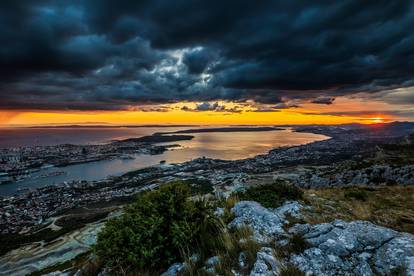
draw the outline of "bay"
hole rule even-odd
[[[103,179],[109,176],[118,176],[130,171],[160,164],[161,160],[167,163],[179,163],[202,157],[229,160],[243,159],[266,153],[270,150],[278,147],[300,145],[323,140],[329,138],[325,136],[311,133],[295,132],[288,128],[283,130],[238,132],[216,132],[194,133],[194,139],[187,141],[176,142],[181,146],[157,155],[133,155],[134,159],[115,159],[74,165],[58,168],[51,168],[32,174],[32,177],[15,183],[4,184],[0,186],[0,195],[5,196],[14,194],[23,189],[31,189],[66,182],[82,180],[90,181]],[[32,143],[33,139],[31,141],[27,136],[34,134],[37,138],[40,134],[50,133],[53,138],[49,138],[49,143],[53,144],[50,139],[58,143],[69,143],[68,139],[77,143],[102,143],[117,139],[123,139],[148,135],[157,132],[177,131],[183,129],[189,129],[189,127],[158,128],[150,127],[149,128],[103,129],[84,129],[80,130],[68,129],[51,129],[26,133],[25,139]],[[61,171],[65,174],[49,176],[44,176],[54,171]],[[64,136],[70,136],[65,140]],[[87,140],[88,134],[91,140]]]

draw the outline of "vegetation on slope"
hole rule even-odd
[[[387,163],[399,165],[410,165],[414,163],[414,144],[385,144],[380,146],[376,157],[374,160],[375,163]],[[414,136],[412,135],[407,138],[411,141]]]
[[[365,220],[400,231],[407,232],[414,234],[414,186],[383,186],[374,188],[361,186],[354,187],[321,189],[313,190],[306,190],[305,195],[305,201],[313,207],[308,216],[308,223],[314,223],[329,222],[335,219],[342,219],[347,221],[358,220]]]
[[[243,192],[237,194],[240,200],[244,200],[257,201],[263,206],[267,208],[276,208],[283,204],[284,201],[289,200],[298,200],[302,199],[303,193],[300,189],[283,181],[277,181],[272,184],[262,185],[250,188]]]
[[[163,186],[158,190],[139,195],[134,203],[125,209],[125,213],[122,217],[111,220],[99,235],[98,242],[94,249],[102,263],[116,273],[136,274],[143,273],[155,274],[164,271],[174,262],[184,262],[188,265],[182,275],[210,275],[206,269],[206,260],[213,256],[218,257],[213,269],[221,275],[229,275],[234,268],[243,275],[250,272],[254,265],[257,253],[263,246],[272,247],[277,257],[285,260],[290,254],[303,252],[309,246],[302,237],[294,235],[290,238],[288,246],[276,247],[272,244],[260,244],[252,238],[252,231],[247,227],[239,229],[228,229],[227,225],[234,217],[230,210],[238,200],[254,200],[267,207],[276,208],[286,200],[299,200],[313,208],[305,214],[305,222],[312,223],[330,222],[335,219],[354,220],[366,220],[402,231],[414,233],[414,187],[386,186],[377,188],[355,187],[312,190],[303,191],[286,183],[278,182],[273,184],[257,186],[231,196],[227,200],[207,201],[197,200],[193,197],[190,183],[176,183]],[[304,275],[294,266],[286,266],[280,271],[281,275]],[[218,206],[224,208],[222,218],[216,218],[212,212]],[[245,267],[240,269],[238,261],[242,251],[245,258]]]
[[[154,271],[165,269],[174,262],[181,261],[191,252],[204,242],[206,232],[214,236],[217,223],[211,205],[202,200],[190,200],[190,188],[181,182],[163,186],[157,190],[143,193],[138,196],[134,203],[127,207],[123,216],[110,220],[99,234],[97,243],[94,249],[101,260],[109,267],[119,270],[134,270],[141,271],[145,269]]]
[[[217,256],[217,262],[214,266],[215,270],[223,275],[230,275],[233,268],[238,267],[239,257],[242,252],[245,259],[245,265],[240,272],[246,274],[251,270],[256,260],[256,255],[262,246],[252,238],[252,231],[247,227],[236,229],[229,229],[225,226],[234,218],[230,210],[239,199],[248,200],[255,200],[266,206],[277,207],[284,201],[301,198],[302,191],[285,183],[255,187],[225,200],[209,202],[191,197],[195,192],[190,182],[180,182],[162,186],[158,190],[145,192],[137,197],[134,203],[125,208],[124,215],[109,221],[99,235],[94,250],[102,263],[115,272],[123,271],[128,274],[157,273],[167,269],[172,263],[185,261],[188,265],[183,275],[208,275],[205,266],[205,261],[212,256]],[[224,207],[224,215],[218,218],[212,213],[217,206]]]

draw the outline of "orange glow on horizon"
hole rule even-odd
[[[338,116],[314,114],[304,114],[287,110],[283,110],[279,112],[257,112],[225,113],[209,111],[203,112],[189,112],[181,111],[159,112],[125,111],[89,113],[81,112],[22,112],[3,123],[3,126],[11,126],[16,125],[20,126],[35,125],[60,124],[66,124],[99,125],[105,124],[112,125],[134,125],[157,124],[175,124],[214,125],[227,124],[255,124],[259,125],[282,124],[340,124],[357,122],[360,123],[380,123],[386,120],[382,118],[371,118],[351,116]]]
[[[384,123],[384,119],[379,117],[375,118],[371,118],[372,123]]]
[[[338,98],[333,105],[320,105],[305,103],[298,108],[281,109],[269,112],[255,112],[253,106],[233,103],[219,103],[226,106],[226,111],[188,111],[182,110],[183,105],[195,108],[196,103],[182,103],[163,105],[166,111],[143,111],[133,109],[125,111],[30,111],[18,111],[12,112],[0,111],[0,126],[5,127],[9,126],[60,125],[80,124],[85,125],[133,125],[162,124],[215,125],[247,124],[260,125],[303,124],[335,124],[358,123],[368,124],[383,123],[402,119],[386,115],[386,111],[396,107],[379,102],[372,101],[366,102],[356,99]],[[234,107],[238,108],[239,112],[229,112]],[[381,113],[377,110],[385,110]],[[337,112],[342,110],[346,112]]]

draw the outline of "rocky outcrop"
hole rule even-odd
[[[267,247],[263,247],[257,254],[257,258],[252,270],[251,271],[249,275],[252,276],[271,276],[276,275],[279,273],[281,265],[279,261],[275,258],[274,253],[272,249]]]
[[[290,261],[300,269],[308,274],[323,275],[373,275],[377,274],[384,275],[388,275],[392,273],[396,270],[406,270],[409,275],[414,275],[414,236],[409,234],[401,233],[364,221],[355,221],[348,223],[338,220],[331,223],[326,223],[315,225],[297,225],[289,229],[289,233],[301,235],[309,245],[310,247],[300,254],[295,254],[291,256]]]
[[[185,269],[186,265],[183,263],[176,263],[172,265],[171,265],[168,270],[160,275],[161,276],[174,276],[179,275],[179,273]]]
[[[384,184],[393,184],[397,183],[401,185],[414,185],[414,165],[404,165],[400,166],[396,165],[373,165],[366,168],[356,169],[346,169],[336,173],[337,167],[333,166],[314,171],[306,171],[299,173],[299,176],[289,178],[295,185],[306,188],[336,187],[341,186],[367,185],[374,186]]]
[[[286,216],[288,215],[296,217],[300,217],[300,211],[303,207],[297,202],[286,202],[283,206],[273,210],[262,207],[259,203],[252,201],[240,201],[232,208],[235,218],[229,225],[229,227],[238,227],[249,226],[253,231],[254,235],[254,239],[260,242],[268,242],[285,234],[285,230],[281,227],[287,223]]]
[[[372,260],[374,266],[379,273],[384,274],[389,273],[392,269],[399,268],[406,269],[408,275],[414,275],[414,235],[403,234],[396,237],[386,243],[377,250],[373,256]]]
[[[41,275],[44,276],[69,276],[69,273],[65,272],[57,271],[56,271],[49,273]]]
[[[205,265],[204,269],[209,273],[215,274],[215,268],[220,262],[220,258],[217,256],[213,256],[205,261]]]
[[[276,209],[269,209],[262,207],[259,203],[250,201],[240,201],[232,208],[235,218],[228,227],[241,227],[248,226],[252,228],[256,240],[264,244],[257,254],[255,262],[248,275],[257,276],[278,275],[282,268],[288,265],[292,265],[309,275],[329,276],[334,275],[401,275],[396,272],[402,272],[406,275],[414,276],[414,235],[402,233],[364,221],[345,222],[340,220],[336,220],[332,222],[313,225],[307,224],[297,224],[286,231],[283,226],[287,223],[286,216],[301,217],[300,210],[305,208],[297,202],[287,202],[282,206]],[[289,253],[281,259],[277,258],[272,247],[280,249],[283,241],[288,246],[292,235],[301,236],[308,247],[301,253]],[[205,262],[205,270],[214,273],[214,267],[219,261],[219,257],[212,257]],[[175,264],[162,276],[173,276],[186,266],[184,264]],[[239,269],[245,269],[247,264],[245,253],[241,252],[238,259]],[[235,270],[233,275],[240,275]],[[273,243],[278,239],[278,244]]]

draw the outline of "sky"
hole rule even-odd
[[[198,0],[152,1],[64,0],[3,0],[0,4],[0,126],[59,124],[310,124],[371,123],[394,121],[414,121],[414,11],[414,1],[394,0],[292,1]]]

